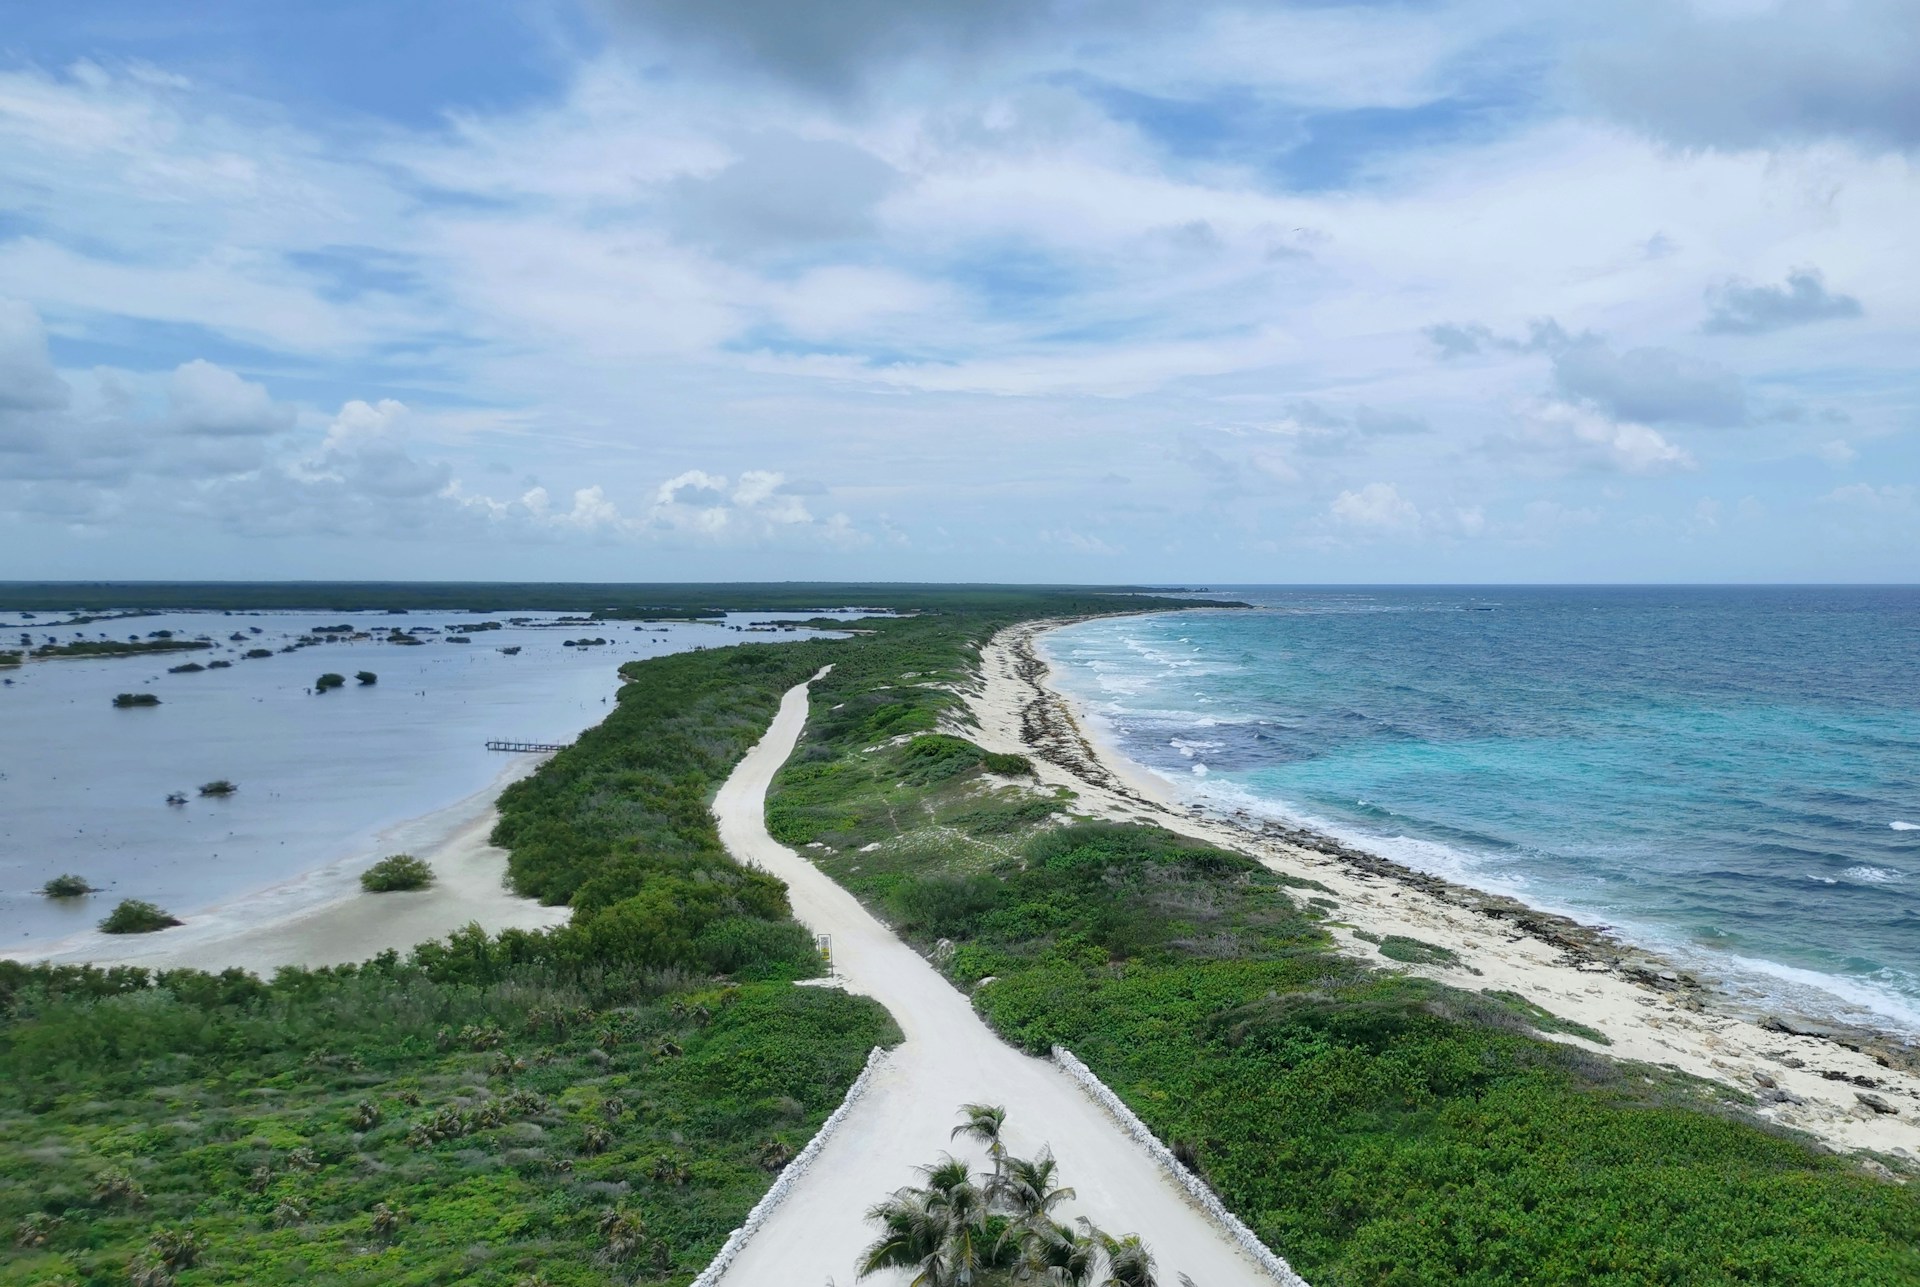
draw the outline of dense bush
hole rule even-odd
[[[363,686],[377,684],[378,675],[374,672],[362,670],[357,672],[355,676],[358,683]]]
[[[435,875],[429,863],[409,854],[393,854],[380,860],[360,875],[360,884],[367,892],[387,892],[425,889],[435,881]]]
[[[127,899],[119,903],[108,916],[101,921],[98,928],[104,933],[119,934],[148,933],[179,925],[183,923],[154,904],[143,900]]]
[[[161,704],[161,700],[156,694],[148,693],[122,693],[115,695],[111,704],[117,708],[151,707]]]
[[[345,677],[339,673],[328,672],[319,676],[315,682],[314,687],[316,693],[324,693],[337,688],[343,687],[347,682]]]
[[[74,898],[97,892],[86,879],[78,875],[69,873],[49,879],[42,887],[43,895],[50,898]]]
[[[198,789],[199,795],[206,797],[221,797],[233,795],[238,789],[237,784],[225,779],[218,779],[201,785]]]

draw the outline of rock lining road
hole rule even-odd
[[[960,992],[834,881],[769,835],[763,818],[770,779],[791,753],[807,717],[808,685],[790,689],[766,735],[744,758],[715,797],[714,808],[721,837],[733,856],[785,880],[796,917],[816,933],[831,934],[835,969],[847,990],[875,998],[891,1012],[906,1036],[801,1182],[742,1251],[721,1280],[723,1287],[811,1287],[854,1283],[856,1253],[873,1237],[863,1213],[892,1190],[917,1179],[913,1168],[946,1152],[969,1155],[949,1134],[961,1103],[984,1100],[1007,1108],[1009,1148],[1023,1156],[1051,1146],[1078,1198],[1065,1209],[1115,1233],[1138,1232],[1154,1252],[1161,1282],[1172,1285],[1184,1274],[1198,1287],[1269,1287],[1275,1279],[1251,1263],[1098,1105],[1051,1063],[1017,1052],[994,1035]],[[872,1277],[868,1282],[905,1282],[902,1274]]]

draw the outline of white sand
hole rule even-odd
[[[961,993],[881,924],[838,884],[768,835],[764,822],[764,798],[771,777],[791,752],[808,713],[805,685],[788,692],[769,731],[722,786],[713,805],[722,838],[737,859],[764,868],[787,882],[796,916],[817,933],[831,934],[835,969],[849,990],[876,998],[893,1014],[907,1036],[808,1172],[726,1273],[723,1282],[781,1287],[853,1282],[855,1253],[874,1236],[861,1217],[870,1205],[916,1178],[913,1168],[946,1152],[966,1153],[949,1135],[961,1103],[983,1101],[1007,1107],[1009,1147],[1023,1156],[1049,1145],[1061,1161],[1064,1180],[1079,1193],[1070,1211],[1114,1232],[1137,1232],[1149,1243],[1169,1287],[1183,1272],[1205,1287],[1270,1283],[1070,1079],[1047,1062],[1020,1054],[994,1036]]]
[[[1331,918],[1375,935],[1402,934],[1451,949],[1460,958],[1458,967],[1394,966],[1348,929],[1332,930],[1342,948],[1377,965],[1406,969],[1466,989],[1517,992],[1540,1006],[1606,1034],[1612,1045],[1604,1047],[1569,1037],[1553,1038],[1625,1059],[1670,1066],[1753,1095],[1763,1090],[1756,1073],[1806,1102],[1762,1105],[1760,1115],[1813,1136],[1839,1150],[1878,1150],[1920,1165],[1920,1077],[1882,1066],[1872,1057],[1820,1038],[1779,1034],[1732,1015],[1688,1008],[1685,998],[1654,989],[1594,962],[1573,961],[1558,947],[1496,919],[1351,866],[1337,856],[1275,840],[1192,811],[1173,799],[1167,782],[1097,741],[1086,721],[1034,671],[1033,638],[1059,623],[1030,623],[1001,632],[983,651],[979,686],[966,696],[978,727],[960,730],[990,750],[1030,754],[1044,784],[1067,786],[1077,794],[1076,811],[1106,818],[1140,820],[1252,855],[1276,871],[1328,885],[1338,906]],[[1822,1071],[1875,1083],[1873,1093],[1898,1110],[1897,1117],[1875,1113],[1855,1099],[1860,1083],[1823,1077]],[[1062,727],[1075,746],[1059,746]]]
[[[390,948],[401,952],[474,923],[493,933],[506,928],[542,929],[567,922],[570,908],[545,906],[510,893],[504,885],[507,852],[487,842],[498,816],[494,801],[508,783],[531,772],[544,756],[521,756],[485,789],[456,804],[382,832],[373,849],[300,878],[188,916],[184,925],[150,934],[108,935],[90,931],[50,944],[3,953],[25,960],[219,970],[235,966],[268,976],[281,965],[319,966],[362,961]],[[408,851],[432,865],[437,879],[429,889],[371,894],[359,889],[358,874],[381,855]]]

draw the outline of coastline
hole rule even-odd
[[[572,915],[568,907],[546,907],[505,888],[507,852],[490,844],[499,794],[511,783],[531,774],[546,757],[528,754],[516,758],[483,789],[448,806],[385,828],[371,847],[294,878],[185,916],[183,925],[142,935],[107,935],[91,930],[42,945],[13,944],[0,949],[0,956],[28,962],[218,971],[235,966],[267,977],[282,966],[316,967],[362,961],[388,949],[401,952],[474,923],[493,933],[508,928],[541,929],[564,924]],[[408,851],[432,864],[437,878],[429,889],[371,894],[359,888],[358,874],[378,856]]]
[[[1742,1015],[1712,986],[1650,953],[1566,917],[1413,870],[1322,835],[1244,816],[1214,813],[1176,799],[1165,782],[1100,739],[1096,726],[1047,682],[1048,665],[1035,646],[1040,635],[1071,622],[1063,619],[1024,623],[999,632],[982,648],[978,687],[965,695],[977,727],[964,731],[987,748],[1032,756],[1043,784],[1074,790],[1080,811],[1102,819],[1147,823],[1247,854],[1285,876],[1314,883],[1327,892],[1328,930],[1341,950],[1379,966],[1404,969],[1463,989],[1509,991],[1607,1037],[1609,1045],[1556,1033],[1547,1037],[1625,1060],[1667,1065],[1750,1096],[1759,1118],[1812,1136],[1835,1149],[1880,1152],[1920,1165],[1920,1057],[1879,1033],[1773,1015]],[[1457,959],[1449,965],[1393,965],[1365,936],[1403,935],[1448,949]]]

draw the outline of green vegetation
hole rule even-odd
[[[361,885],[368,892],[387,892],[425,889],[434,882],[435,874],[428,863],[410,854],[394,854],[379,860],[359,877]]]
[[[24,654],[16,649],[9,651],[0,651],[0,668],[17,667],[23,665]]]
[[[344,687],[347,681],[343,675],[337,673],[329,672],[319,676],[315,683],[314,688],[316,693],[323,694],[333,689]]]
[[[1136,1235],[1108,1235],[1082,1219],[1076,1228],[1057,1219],[1057,1208],[1076,1194],[1061,1183],[1056,1159],[1046,1150],[1032,1160],[1011,1156],[1002,1141],[1006,1110],[995,1106],[973,1103],[962,1107],[963,1122],[952,1135],[968,1135],[986,1146],[992,1170],[977,1180],[968,1164],[949,1156],[918,1168],[925,1184],[901,1186],[866,1213],[879,1235],[859,1254],[858,1278],[890,1270],[908,1271],[924,1287],[1010,1287],[1017,1283],[1042,1283],[1067,1287],[1155,1287],[1152,1255]]]
[[[154,904],[143,900],[127,899],[119,903],[109,915],[100,922],[98,927],[102,932],[112,934],[134,934],[154,932],[184,923]]]
[[[206,641],[179,640],[168,637],[144,640],[110,641],[78,641],[62,644],[44,644],[33,649],[32,654],[35,658],[49,659],[68,658],[102,658],[136,656],[147,654],[209,649],[214,646]]]
[[[265,659],[274,656],[273,650],[266,648],[253,648],[246,651],[243,655],[243,659]]]
[[[111,704],[117,708],[153,707],[161,704],[161,699],[154,693],[123,693],[115,695]]]
[[[515,878],[576,909],[572,924],[546,933],[468,931],[357,966],[253,976],[0,964],[0,1220],[20,1241],[0,1270],[0,1287],[74,1280],[105,1285],[154,1269],[193,1285],[522,1284],[688,1283],[841,1098],[873,1047],[899,1039],[891,1019],[869,1000],[791,983],[820,971],[810,934],[790,919],[783,885],[728,861],[705,808],[706,791],[762,733],[781,693],[819,661],[772,647],[695,653],[632,670],[611,717],[502,798],[500,832],[514,848]]]
[[[355,673],[355,679],[360,685],[365,686],[376,684],[378,679],[377,673],[363,670]]]
[[[1151,828],[1070,821],[1072,802],[990,772],[984,752],[953,733],[953,685],[980,630],[972,623],[887,623],[875,636],[836,645],[836,669],[814,686],[812,720],[770,799],[769,826],[874,908],[963,988],[998,1032],[1035,1054],[1060,1043],[1086,1062],[1266,1240],[1316,1284],[1755,1282],[1920,1284],[1920,1195],[1746,1118],[1737,1094],[1543,1038],[1546,1033],[1598,1036],[1509,994],[1468,991],[1342,956],[1289,882],[1251,860]],[[1378,944],[1387,960],[1446,963],[1435,946],[1397,937]]]
[[[43,885],[41,893],[48,898],[63,899],[81,897],[98,891],[83,877],[71,873],[67,873],[50,879]]]
[[[192,662],[168,668],[168,673],[178,674],[197,673],[202,672],[208,668],[199,663]]]
[[[888,1018],[860,998],[790,984],[820,967],[776,880],[733,865],[719,845],[706,801],[793,684],[827,664],[802,741],[769,802],[769,825],[880,912],[964,989],[996,1029],[1027,1050],[1068,1045],[1316,1287],[1359,1284],[1920,1283],[1920,1195],[1751,1122],[1734,1095],[1545,1035],[1595,1036],[1514,995],[1456,989],[1392,966],[1394,951],[1433,958],[1431,945],[1386,939],[1371,963],[1339,954],[1297,886],[1247,859],[1156,830],[1075,820],[1073,802],[970,741],[955,696],[990,631],[1020,618],[1155,604],[1076,591],[781,587],[757,601],[767,609],[866,601],[916,611],[852,639],[714,649],[633,664],[609,719],[503,795],[498,829],[515,889],[575,909],[572,924],[549,932],[464,933],[353,968],[250,976],[0,967],[0,1218],[18,1232],[0,1287],[59,1281],[126,1282],[130,1265],[196,1284],[521,1283],[686,1282],[843,1093],[872,1044],[894,1039]],[[751,591],[705,587],[550,587],[568,608],[610,615],[739,603]],[[377,606],[382,590],[345,588],[339,607]],[[499,588],[446,587],[480,606]],[[267,587],[258,594],[321,595],[312,587]]]
[[[218,779],[201,785],[198,789],[199,795],[203,797],[224,797],[233,795],[238,789],[237,784],[225,779]]]

